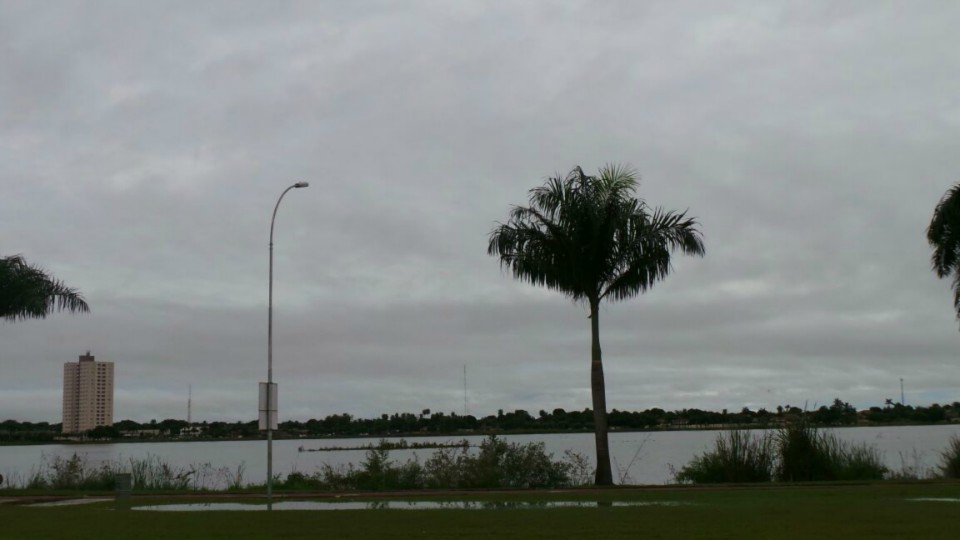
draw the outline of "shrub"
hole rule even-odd
[[[496,479],[492,485],[477,485],[468,487],[503,487],[522,488],[553,487],[570,484],[568,474],[570,467],[567,463],[553,461],[552,454],[545,453],[545,446],[543,442],[523,444],[509,443],[491,436],[482,443],[477,457],[475,470],[486,480]]]
[[[318,472],[312,476],[319,482],[319,487],[331,490],[338,491],[356,489],[354,478],[356,471],[352,464],[345,467],[334,468],[328,464],[324,463]]]
[[[367,450],[366,457],[359,470],[353,471],[352,479],[355,489],[370,490],[399,489],[415,489],[423,487],[422,468],[416,458],[409,460],[402,465],[396,467],[389,457],[389,446],[382,443],[379,447]]]
[[[461,463],[467,454],[467,449],[463,448],[458,451],[448,448],[443,448],[435,451],[433,455],[424,462],[423,474],[426,487],[433,488],[456,488],[461,487]]]
[[[575,464],[553,460],[552,454],[546,453],[544,443],[529,443],[525,445],[509,443],[492,435],[482,442],[476,455],[471,455],[467,449],[439,449],[424,465],[424,485],[436,488],[512,488],[555,487],[572,485],[570,474]]]
[[[291,491],[308,491],[312,490],[323,489],[327,487],[324,483],[319,475],[311,475],[309,476],[297,471],[292,471],[284,479],[274,483],[275,488]]]
[[[749,430],[733,430],[717,436],[713,450],[697,457],[674,475],[677,482],[710,483],[768,482],[772,480],[775,457],[773,438],[767,434],[754,435]]]
[[[591,463],[590,459],[582,453],[568,449],[563,453],[565,454],[564,461],[568,464],[567,475],[571,486],[582,486],[591,484],[594,478],[595,470]]]
[[[947,449],[941,452],[941,461],[939,467],[941,475],[945,478],[960,478],[960,437],[954,435],[949,441]]]

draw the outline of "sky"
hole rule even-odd
[[[707,251],[703,259],[675,255],[671,274],[644,295],[603,307],[599,319],[610,410],[816,407],[840,398],[862,408],[899,400],[902,377],[907,405],[960,401],[960,337],[949,283],[932,274],[925,230],[937,201],[960,177],[960,3],[945,1],[565,1],[298,1],[0,1],[0,255],[20,254],[82,292],[92,309],[88,315],[57,313],[43,320],[0,322],[0,418],[56,422],[61,420],[62,365],[87,351],[115,365],[115,420],[185,418],[191,387],[193,420],[253,421],[257,413],[257,383],[267,379],[268,248],[271,212],[284,188],[302,180],[311,187],[287,192],[277,213],[274,250],[274,379],[279,385],[280,421],[429,410],[481,416],[504,411],[589,408],[590,329],[586,306],[514,279],[486,251],[489,231],[545,179],[581,166],[590,174],[609,162],[634,167],[641,178],[637,195],[653,207],[688,211],[699,222]]]

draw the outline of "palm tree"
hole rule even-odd
[[[927,230],[927,239],[934,251],[931,258],[932,268],[939,278],[943,278],[953,275],[954,305],[958,318],[960,318],[960,183],[948,190],[940,200],[935,209],[929,226]]]
[[[565,177],[556,176],[529,192],[529,207],[513,206],[507,224],[498,224],[490,234],[488,254],[499,257],[501,266],[509,268],[517,279],[559,291],[576,301],[588,303],[591,323],[591,385],[595,430],[597,465],[595,480],[597,485],[609,485],[613,483],[608,442],[605,391],[599,335],[599,307],[602,300],[623,301],[647,290],[670,273],[670,252],[677,249],[687,254],[703,256],[704,246],[696,221],[681,212],[652,209],[633,195],[638,184],[635,170],[615,165],[608,165],[601,169],[598,176],[587,176],[578,166]]]
[[[57,280],[38,267],[29,265],[19,254],[11,257],[0,258],[0,318],[16,321],[31,318],[44,318],[51,312],[55,310],[75,312],[89,312],[89,307],[79,292],[64,285],[61,281]]]

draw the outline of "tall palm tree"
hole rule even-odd
[[[927,240],[934,250],[931,258],[932,268],[939,278],[943,278],[953,275],[954,305],[958,318],[960,318],[960,183],[948,190],[940,200],[935,209],[929,226],[927,230]]]
[[[89,307],[79,292],[65,285],[38,267],[30,265],[19,255],[0,258],[0,318],[11,320],[21,320],[31,318],[45,318],[51,311],[89,312]]]
[[[605,390],[599,334],[599,307],[602,300],[623,301],[647,290],[670,273],[670,252],[677,249],[687,254],[703,256],[704,245],[695,220],[680,212],[652,209],[633,195],[638,184],[634,170],[619,165],[608,165],[601,169],[598,176],[587,176],[579,166],[564,177],[556,176],[529,192],[529,207],[516,206],[511,209],[507,223],[497,225],[489,235],[488,254],[499,257],[501,266],[509,268],[517,279],[556,290],[589,306],[591,326],[591,383],[597,462],[595,481],[597,485],[613,484],[608,441]]]

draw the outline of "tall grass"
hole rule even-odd
[[[882,455],[875,447],[864,444],[851,444],[841,440],[834,434],[821,431],[806,422],[799,422],[780,430],[777,435],[779,458],[776,476],[778,480],[791,482],[804,481],[847,480],[880,480],[888,470],[883,464]]]
[[[901,465],[899,469],[890,470],[885,474],[885,479],[902,481],[919,480],[934,478],[938,476],[936,468],[926,465],[924,459],[924,454],[914,449],[909,455],[899,452],[899,457]]]
[[[172,491],[235,488],[242,486],[244,467],[241,463],[235,471],[225,467],[215,467],[209,463],[195,464],[188,467],[171,466],[154,455],[148,455],[144,458],[131,458],[125,461],[109,461],[92,465],[86,457],[75,453],[69,457],[42,457],[40,466],[33,468],[25,480],[18,483],[17,487],[36,490],[63,490],[108,491],[115,489],[118,474],[130,474],[134,489],[142,491]]]
[[[44,456],[39,467],[31,470],[24,487],[28,489],[75,490],[106,490],[113,489],[115,482],[115,473],[108,463],[97,466],[91,466],[84,457],[74,454],[68,458],[56,456],[48,460]]]
[[[196,473],[195,469],[180,468],[172,467],[162,461],[156,456],[148,456],[144,459],[131,459],[129,468],[134,488],[142,490],[184,490],[191,486],[191,479]]]
[[[775,459],[774,442],[770,434],[762,433],[755,435],[747,430],[733,430],[717,436],[713,449],[698,457],[674,474],[678,482],[707,483],[768,482],[772,480]]]
[[[955,435],[949,440],[947,449],[941,452],[941,461],[939,467],[942,477],[955,479],[960,477],[960,437]]]
[[[783,428],[773,434],[767,433],[754,435],[744,430],[734,430],[718,436],[713,449],[695,458],[674,475],[677,482],[713,483],[768,482],[772,480],[791,482],[834,480],[881,480],[889,470],[883,465],[881,453],[874,447],[863,444],[857,445],[844,442],[831,433],[824,432],[811,425],[801,422]]]

